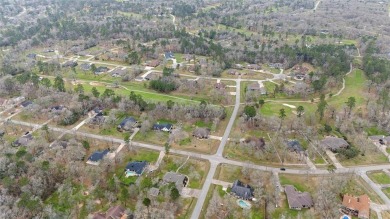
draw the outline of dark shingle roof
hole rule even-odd
[[[146,161],[137,161],[135,162],[129,162],[126,167],[125,169],[129,171],[132,171],[138,174],[139,175],[141,175],[148,164]]]
[[[303,149],[299,141],[295,140],[291,140],[287,142],[287,146],[290,151],[299,152],[303,151]]]
[[[168,131],[169,130],[172,128],[172,124],[154,124],[153,127],[154,130],[163,130],[165,127]]]
[[[104,151],[97,151],[92,154],[89,158],[88,160],[93,162],[97,162],[103,159],[104,156],[109,153],[109,149],[105,149]]]
[[[137,121],[132,117],[128,117],[123,120],[122,121],[119,126],[123,127],[127,124],[125,123],[131,122],[132,123],[136,123]]]
[[[237,180],[233,183],[233,185],[231,191],[237,196],[243,199],[247,200],[253,198],[253,192],[255,190],[248,185],[243,184],[241,181]]]

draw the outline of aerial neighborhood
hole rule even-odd
[[[321,219],[390,218],[390,34],[389,23],[390,5],[389,1],[279,0],[195,0],[177,1],[101,0],[97,1],[75,0],[3,0],[0,7],[0,218],[71,218],[112,219],[175,218],[188,219],[250,218],[295,219],[308,218]]]

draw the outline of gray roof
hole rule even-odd
[[[386,137],[382,135],[376,135],[374,136],[369,136],[368,138],[371,140],[376,141],[380,141],[378,140],[383,139]]]
[[[193,132],[193,136],[199,138],[208,138],[209,134],[210,134],[210,130],[206,128],[196,128]]]
[[[341,138],[333,137],[327,137],[321,141],[320,144],[323,147],[332,151],[335,151],[342,148],[348,148],[349,146],[348,142]]]
[[[148,193],[150,195],[148,196],[152,196],[155,197],[159,195],[160,190],[158,188],[154,188],[154,187],[150,189]]]
[[[295,140],[290,140],[287,142],[287,146],[290,151],[299,152],[300,152],[304,151],[299,141]]]
[[[20,146],[27,146],[30,141],[33,140],[33,137],[31,133],[27,132],[27,133],[12,143],[12,145],[17,147]]]
[[[231,191],[233,193],[237,196],[241,198],[246,200],[254,198],[253,197],[253,193],[254,189],[250,186],[242,183],[241,181],[237,180],[233,183],[233,185]]]
[[[188,181],[187,175],[186,177],[185,175],[178,173],[173,172],[169,172],[165,174],[163,178],[163,181],[167,183],[175,183],[175,184],[178,189],[182,189],[180,188],[185,187]]]
[[[307,192],[300,192],[296,190],[294,186],[290,185],[286,185],[285,188],[285,192],[287,197],[288,203],[290,208],[297,208],[299,209],[304,208],[308,208],[314,206],[314,204],[311,195]]]

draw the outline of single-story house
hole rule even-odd
[[[304,150],[301,145],[299,141],[295,140],[290,140],[286,142],[287,146],[287,149],[288,147],[289,151],[299,153],[304,151]]]
[[[110,150],[108,149],[106,149],[102,151],[95,151],[88,159],[89,162],[97,163],[101,160],[108,154]]]
[[[165,59],[174,59],[175,58],[173,53],[171,52],[166,52],[165,55]]]
[[[195,56],[190,54],[185,54],[184,58],[186,61],[190,61],[190,60],[194,59]]]
[[[246,68],[249,69],[254,70],[258,70],[262,68],[258,65],[256,64],[249,64],[249,66],[248,64]]]
[[[285,191],[290,209],[300,210],[303,208],[309,208],[314,206],[314,203],[310,194],[311,193],[305,192],[301,192],[297,191],[295,187],[291,185],[286,185],[285,187]]]
[[[11,145],[15,147],[23,146],[27,146],[30,141],[33,140],[33,137],[31,133],[30,132],[26,132],[25,134],[13,142],[12,143]]]
[[[102,123],[106,120],[105,119],[103,112],[99,112],[88,122],[91,124],[104,124]]]
[[[331,152],[335,152],[340,149],[346,148],[350,147],[349,146],[348,142],[341,138],[333,137],[326,137],[326,138],[321,141],[320,140],[320,144],[323,148],[333,151]]]
[[[104,66],[99,66],[101,67],[97,67],[94,73],[94,74],[98,75],[106,72],[110,69],[109,68]]]
[[[268,65],[272,68],[279,68],[279,69],[283,68],[283,64],[281,63],[271,63]]]
[[[80,64],[80,69],[86,71],[92,70],[91,69],[91,64],[87,63],[84,63]]]
[[[252,82],[254,83],[249,84],[247,88],[249,92],[250,91],[254,91],[258,92],[263,95],[267,94],[266,93],[266,88],[263,86],[259,86],[261,85],[257,82]]]
[[[154,188],[150,188],[149,192],[148,190],[148,195],[152,197],[157,197],[159,195],[160,191],[158,188],[152,187]]]
[[[155,73],[151,72],[153,73],[148,73],[150,74],[146,75],[144,79],[149,81],[150,80],[155,80],[159,78],[159,75]]]
[[[242,143],[243,143],[247,146],[250,146],[257,150],[262,150],[264,149],[266,144],[264,138],[260,137],[261,138],[255,137],[248,137],[244,139]]]
[[[144,161],[136,161],[134,162],[129,162],[126,167],[125,170],[125,171],[127,175],[136,176],[141,176],[148,164],[148,162]]]
[[[70,61],[66,61],[63,65],[62,63],[62,67],[75,67],[79,64],[75,61],[71,60],[68,60]]]
[[[210,132],[211,131],[207,128],[196,128],[193,132],[193,137],[195,137],[199,139],[208,139]]]
[[[244,184],[241,181],[237,180],[235,181],[234,182],[231,191],[235,196],[241,199],[246,200],[251,200],[254,196],[253,194],[254,190],[251,186]]]
[[[365,194],[358,197],[351,196],[347,194],[346,193],[343,197],[342,207],[342,211],[348,214],[352,214],[352,215],[362,219],[367,219],[369,218],[370,206],[370,198]]]
[[[27,101],[23,101],[21,104],[21,106],[25,108],[26,107],[30,106],[32,103],[32,101],[31,101],[25,100]]]
[[[182,174],[174,172],[169,172],[165,174],[163,178],[163,182],[168,183],[175,183],[176,188],[177,188],[180,192],[182,188],[187,186],[188,182],[188,177]]]
[[[226,87],[227,86],[223,83],[219,82],[220,83],[216,83],[214,87],[216,88],[214,89],[222,90],[220,89],[225,89]]]
[[[239,69],[239,70],[243,69],[243,65],[241,64],[235,64],[234,67],[235,69]]]
[[[62,105],[56,105],[58,106],[54,106],[50,108],[50,112],[53,113],[57,114],[61,112],[62,110],[66,108],[67,107],[65,107]]]
[[[123,131],[131,131],[135,128],[137,127],[138,123],[133,117],[128,117],[126,118],[117,126],[117,130],[122,132]]]
[[[390,136],[387,136],[387,137],[383,135],[378,135],[374,136],[369,136],[368,138],[375,143],[377,143],[381,145],[385,145],[390,146]]]
[[[147,61],[147,66],[153,67],[157,67],[160,63],[160,61],[158,60],[152,60],[148,62]]]
[[[172,130],[173,125],[171,124],[166,123],[160,124],[158,123],[153,125],[153,130],[155,130],[169,132]]]
[[[120,68],[116,68],[111,72],[111,76],[114,77],[120,77],[126,73],[127,71],[126,69]]]
[[[110,208],[104,213],[95,213],[92,218],[93,219],[126,219],[133,218],[133,216],[131,214],[130,216],[126,214],[126,210],[124,207],[120,206],[114,206]]]
[[[235,69],[230,69],[229,71],[228,69],[228,74],[231,75],[239,75],[238,71],[234,70]]]
[[[31,53],[26,56],[26,57],[32,59],[36,59],[36,55],[37,56],[35,53]]]

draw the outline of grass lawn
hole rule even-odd
[[[357,109],[362,105],[365,103],[365,93],[364,89],[366,80],[367,80],[365,75],[363,71],[362,70],[354,69],[351,74],[347,75],[345,78],[345,88],[341,94],[337,96],[329,98],[328,101],[328,105],[332,105],[339,109],[343,107],[350,96],[351,97],[355,97],[356,99],[356,105],[355,109]]]
[[[124,170],[128,162],[137,161],[146,161],[153,164],[157,161],[160,152],[140,148],[136,148],[138,149],[124,153],[126,153],[125,159],[124,157],[123,162],[116,166],[115,174],[116,174],[123,184],[128,185],[135,182],[135,181],[139,178],[135,176],[131,177],[125,177]]]
[[[367,194],[373,202],[380,204],[383,204],[383,201],[360,176],[355,176],[357,175],[353,176],[352,180],[349,180],[346,186],[343,190],[342,192],[344,193],[353,194],[357,196],[365,194]]]
[[[375,151],[367,150],[364,156],[363,156],[360,154],[354,158],[350,159],[341,159],[339,155],[336,156],[340,162],[343,166],[348,166],[365,165],[380,164],[384,164],[388,163],[388,159],[382,152],[378,151],[377,152]]]
[[[372,172],[368,173],[368,175],[375,183],[382,184],[390,184],[390,177],[385,173],[381,171],[374,171],[376,172]]]
[[[368,136],[377,135],[383,135],[388,136],[386,135],[390,134],[385,131],[378,128],[379,127],[371,126],[373,127],[369,127],[364,130],[366,131]]]
[[[383,189],[382,191],[390,198],[390,188],[385,188],[387,189]]]

